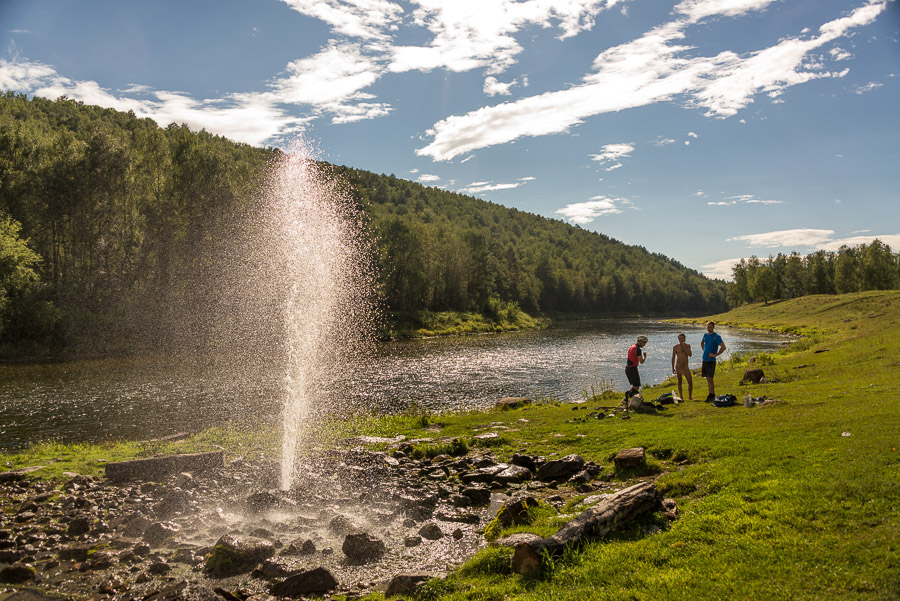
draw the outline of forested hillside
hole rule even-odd
[[[0,346],[6,354],[65,348],[86,352],[107,352],[139,344],[184,343],[193,316],[211,303],[217,287],[209,277],[230,228],[250,211],[275,149],[256,148],[177,125],[161,128],[149,119],[64,99],[53,101],[6,93],[0,96]],[[725,309],[725,283],[710,280],[672,260],[560,222],[396,178],[343,167],[334,167],[369,218],[379,252],[379,296],[388,316],[427,310],[491,311],[499,303],[514,303],[532,314],[545,313],[713,313]]]

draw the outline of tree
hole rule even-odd
[[[861,290],[883,290],[896,288],[898,283],[897,274],[897,260],[889,246],[877,239],[867,246],[860,247],[861,262],[860,268],[861,274]]]
[[[783,286],[785,294],[789,298],[796,298],[806,294],[806,287],[807,273],[803,263],[802,257],[796,252],[792,252],[786,260],[783,279]]]
[[[752,293],[755,299],[762,299],[766,305],[769,301],[776,298],[777,288],[777,276],[774,268],[769,264],[762,264],[755,270],[751,284]]]
[[[844,245],[839,249],[837,257],[834,264],[834,283],[836,291],[840,294],[860,291],[859,261],[857,249]]]

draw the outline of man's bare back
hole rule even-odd
[[[691,345],[684,343],[678,343],[673,348],[673,357],[674,361],[673,372],[676,373],[690,371],[689,364],[689,358],[692,356]]]

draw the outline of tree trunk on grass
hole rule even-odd
[[[659,507],[662,497],[653,482],[645,482],[627,488],[609,496],[581,514],[563,527],[555,535],[533,541],[516,544],[512,564],[515,572],[525,575],[540,569],[542,556],[545,551],[551,555],[561,553],[566,546],[580,543],[587,539],[600,538],[638,516]]]

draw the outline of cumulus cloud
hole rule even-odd
[[[832,60],[839,61],[848,60],[852,58],[852,54],[849,52],[839,47],[835,47],[830,49],[829,53],[832,59]]]
[[[435,124],[430,131],[432,141],[416,153],[441,161],[481,148],[512,142],[516,139],[568,132],[589,117],[684,97],[689,106],[706,109],[706,115],[723,118],[734,115],[761,93],[778,95],[786,88],[819,78],[844,76],[847,71],[833,72],[813,68],[804,63],[811,52],[872,21],[887,8],[887,0],[872,0],[843,17],[821,25],[818,34],[807,33],[783,39],[771,47],[742,55],[726,50],[714,56],[688,56],[693,47],[681,45],[687,28],[703,19],[715,16],[736,16],[766,7],[772,0],[698,0],[681,3],[677,12],[684,17],[652,29],[636,40],[605,50],[594,60],[594,72],[585,76],[582,83],[568,88],[451,116]]]
[[[723,200],[719,201],[710,201],[706,204],[713,206],[732,206],[740,204],[753,204],[768,205],[785,204],[784,201],[771,199],[759,199],[752,195],[746,194],[727,197]]]
[[[388,30],[399,23],[402,18],[403,8],[398,4],[384,0],[283,0],[292,9],[305,15],[319,19],[331,25],[334,31],[343,35],[371,40],[389,40]]]
[[[569,222],[580,225],[584,225],[592,222],[598,217],[622,213],[622,209],[618,207],[618,203],[623,203],[623,199],[617,198],[611,198],[603,196],[595,196],[586,202],[570,204],[554,212]]]
[[[832,230],[816,229],[793,229],[776,231],[764,233],[744,235],[731,238],[727,241],[745,241],[752,247],[764,247],[768,248],[806,246],[814,247],[831,241],[831,236],[836,232]]]
[[[853,89],[854,94],[861,95],[879,88],[883,86],[883,84],[878,82],[870,82],[864,85],[860,86]]]
[[[440,180],[441,178],[440,176],[432,174],[422,174],[416,179],[420,182],[425,183],[435,182]]]
[[[847,246],[851,247],[863,244],[869,244],[876,239],[891,247],[894,252],[900,251],[900,233],[894,234],[870,235],[848,237],[839,239],[826,241],[816,244],[816,248],[820,250],[831,251],[835,251],[843,246]]]
[[[704,265],[701,268],[701,272],[709,278],[722,279],[730,281],[733,279],[733,269],[734,265],[740,262],[743,258],[734,258],[732,259],[727,259]]]
[[[267,94],[235,94],[218,99],[196,100],[182,93],[162,90],[153,91],[140,87],[131,89],[144,94],[140,98],[116,96],[93,81],[74,81],[58,74],[52,66],[35,62],[7,61],[0,58],[0,88],[9,89],[49,98],[64,96],[89,104],[107,107],[122,111],[133,111],[140,118],[149,117],[164,127],[172,123],[184,123],[195,129],[202,129],[250,144],[259,145],[266,141],[299,130],[309,119],[289,115],[282,109],[275,106]]]
[[[622,164],[619,159],[630,157],[631,153],[635,150],[635,146],[630,143],[616,143],[604,145],[601,152],[597,154],[590,155],[591,159],[599,163],[609,171],[619,168]]]
[[[484,93],[489,96],[502,95],[511,95],[510,89],[516,85],[517,85],[517,79],[507,83],[499,82],[496,77],[491,76],[486,78],[485,79],[483,89]]]

